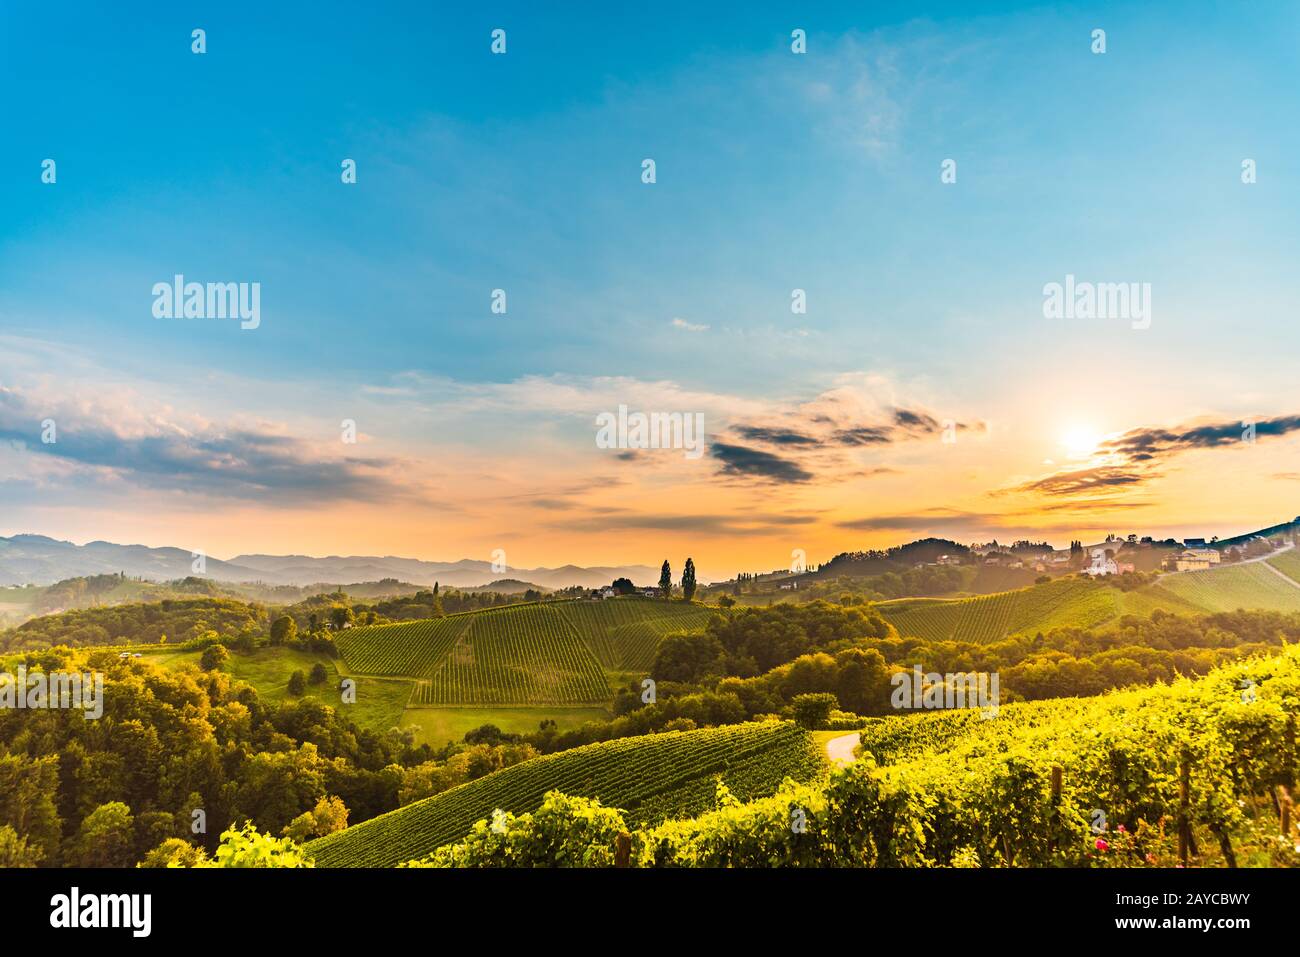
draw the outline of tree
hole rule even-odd
[[[224,645],[217,643],[210,645],[204,649],[199,662],[200,670],[211,671],[219,669],[227,662],[230,656]]]
[[[672,577],[671,568],[669,562],[665,559],[662,564],[658,586],[662,597],[667,598],[671,596],[672,590]]]
[[[355,615],[351,607],[343,605],[338,605],[333,608],[330,613],[330,621],[335,631],[341,630],[350,625],[355,619]]]
[[[719,606],[723,608],[730,608],[736,604],[735,598],[728,594],[723,594],[719,597],[718,602]]]
[[[612,586],[616,593],[622,595],[629,595],[635,593],[635,587],[629,578],[619,578],[612,581]]]
[[[309,677],[310,684],[316,685],[324,683],[328,678],[328,672],[323,663],[317,662],[312,668]]]
[[[38,866],[44,857],[44,852],[39,846],[29,845],[27,837],[20,837],[12,827],[6,824],[0,827],[0,868],[32,868]]]
[[[319,799],[312,811],[305,812],[294,819],[282,830],[282,835],[300,843],[344,829],[347,825],[348,809],[342,800],[336,796],[327,796]]]
[[[272,625],[270,633],[270,644],[277,646],[290,643],[296,639],[298,630],[295,619],[288,615],[284,615],[276,619]]]
[[[288,681],[287,689],[290,694],[296,696],[300,696],[304,694],[306,690],[306,678],[301,670],[295,670],[291,675]]]
[[[695,567],[692,559],[688,557],[685,562],[683,571],[681,584],[684,600],[688,602],[692,601],[696,590],[696,580]]]
[[[831,712],[838,702],[835,694],[823,693],[797,695],[792,702],[792,712],[797,723],[801,726],[808,729],[815,729],[828,722]]]
[[[75,866],[104,868],[109,867],[127,867],[133,863],[134,824],[129,806],[121,802],[110,802],[101,805],[84,818],[70,849],[69,857]]]
[[[724,653],[722,644],[710,634],[678,634],[665,637],[658,648],[651,670],[652,675],[656,681],[672,681],[695,684],[708,675],[722,675],[724,671],[722,662]]]

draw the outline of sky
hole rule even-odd
[[[186,547],[225,559],[243,553],[392,554],[446,561],[504,553],[511,567],[694,560],[706,580],[935,535],[966,541],[1233,534],[1300,515],[1300,400],[1295,389],[1300,144],[1295,4],[818,4],[645,4],[607,12],[557,5],[314,4],[4,5],[0,15],[0,533]],[[703,417],[703,449],[599,447],[597,417],[620,409]],[[257,328],[230,319],[159,317],[155,284],[259,283]],[[1047,288],[1136,283],[1150,307],[1049,314]]]

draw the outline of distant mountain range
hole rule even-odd
[[[556,568],[494,568],[490,562],[465,559],[454,562],[434,562],[391,556],[283,556],[251,554],[224,560],[206,556],[206,576],[221,582],[279,584],[300,586],[318,583],[353,583],[395,579],[420,585],[440,584],[460,588],[481,587],[506,576],[551,590],[576,585],[590,588],[608,584],[617,577],[629,577],[635,584],[652,584],[658,580],[659,569],[644,565],[585,567],[567,565]],[[0,585],[46,585],[74,577],[122,572],[130,576],[165,582],[192,575],[193,556],[188,550],[168,547],[155,548],[98,541],[80,545],[39,535],[23,534],[0,539]]]

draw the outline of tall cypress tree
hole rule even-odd
[[[659,589],[663,597],[667,598],[671,596],[672,588],[672,581],[671,570],[669,562],[665,559],[661,568],[661,574],[659,580]]]
[[[692,559],[688,557],[685,562],[681,584],[684,598],[688,602],[692,600],[696,589],[696,582],[695,567]]]

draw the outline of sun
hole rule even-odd
[[[1088,458],[1096,452],[1102,438],[1101,433],[1087,425],[1073,425],[1065,430],[1061,437],[1061,444],[1064,448],[1068,457],[1075,459]]]

